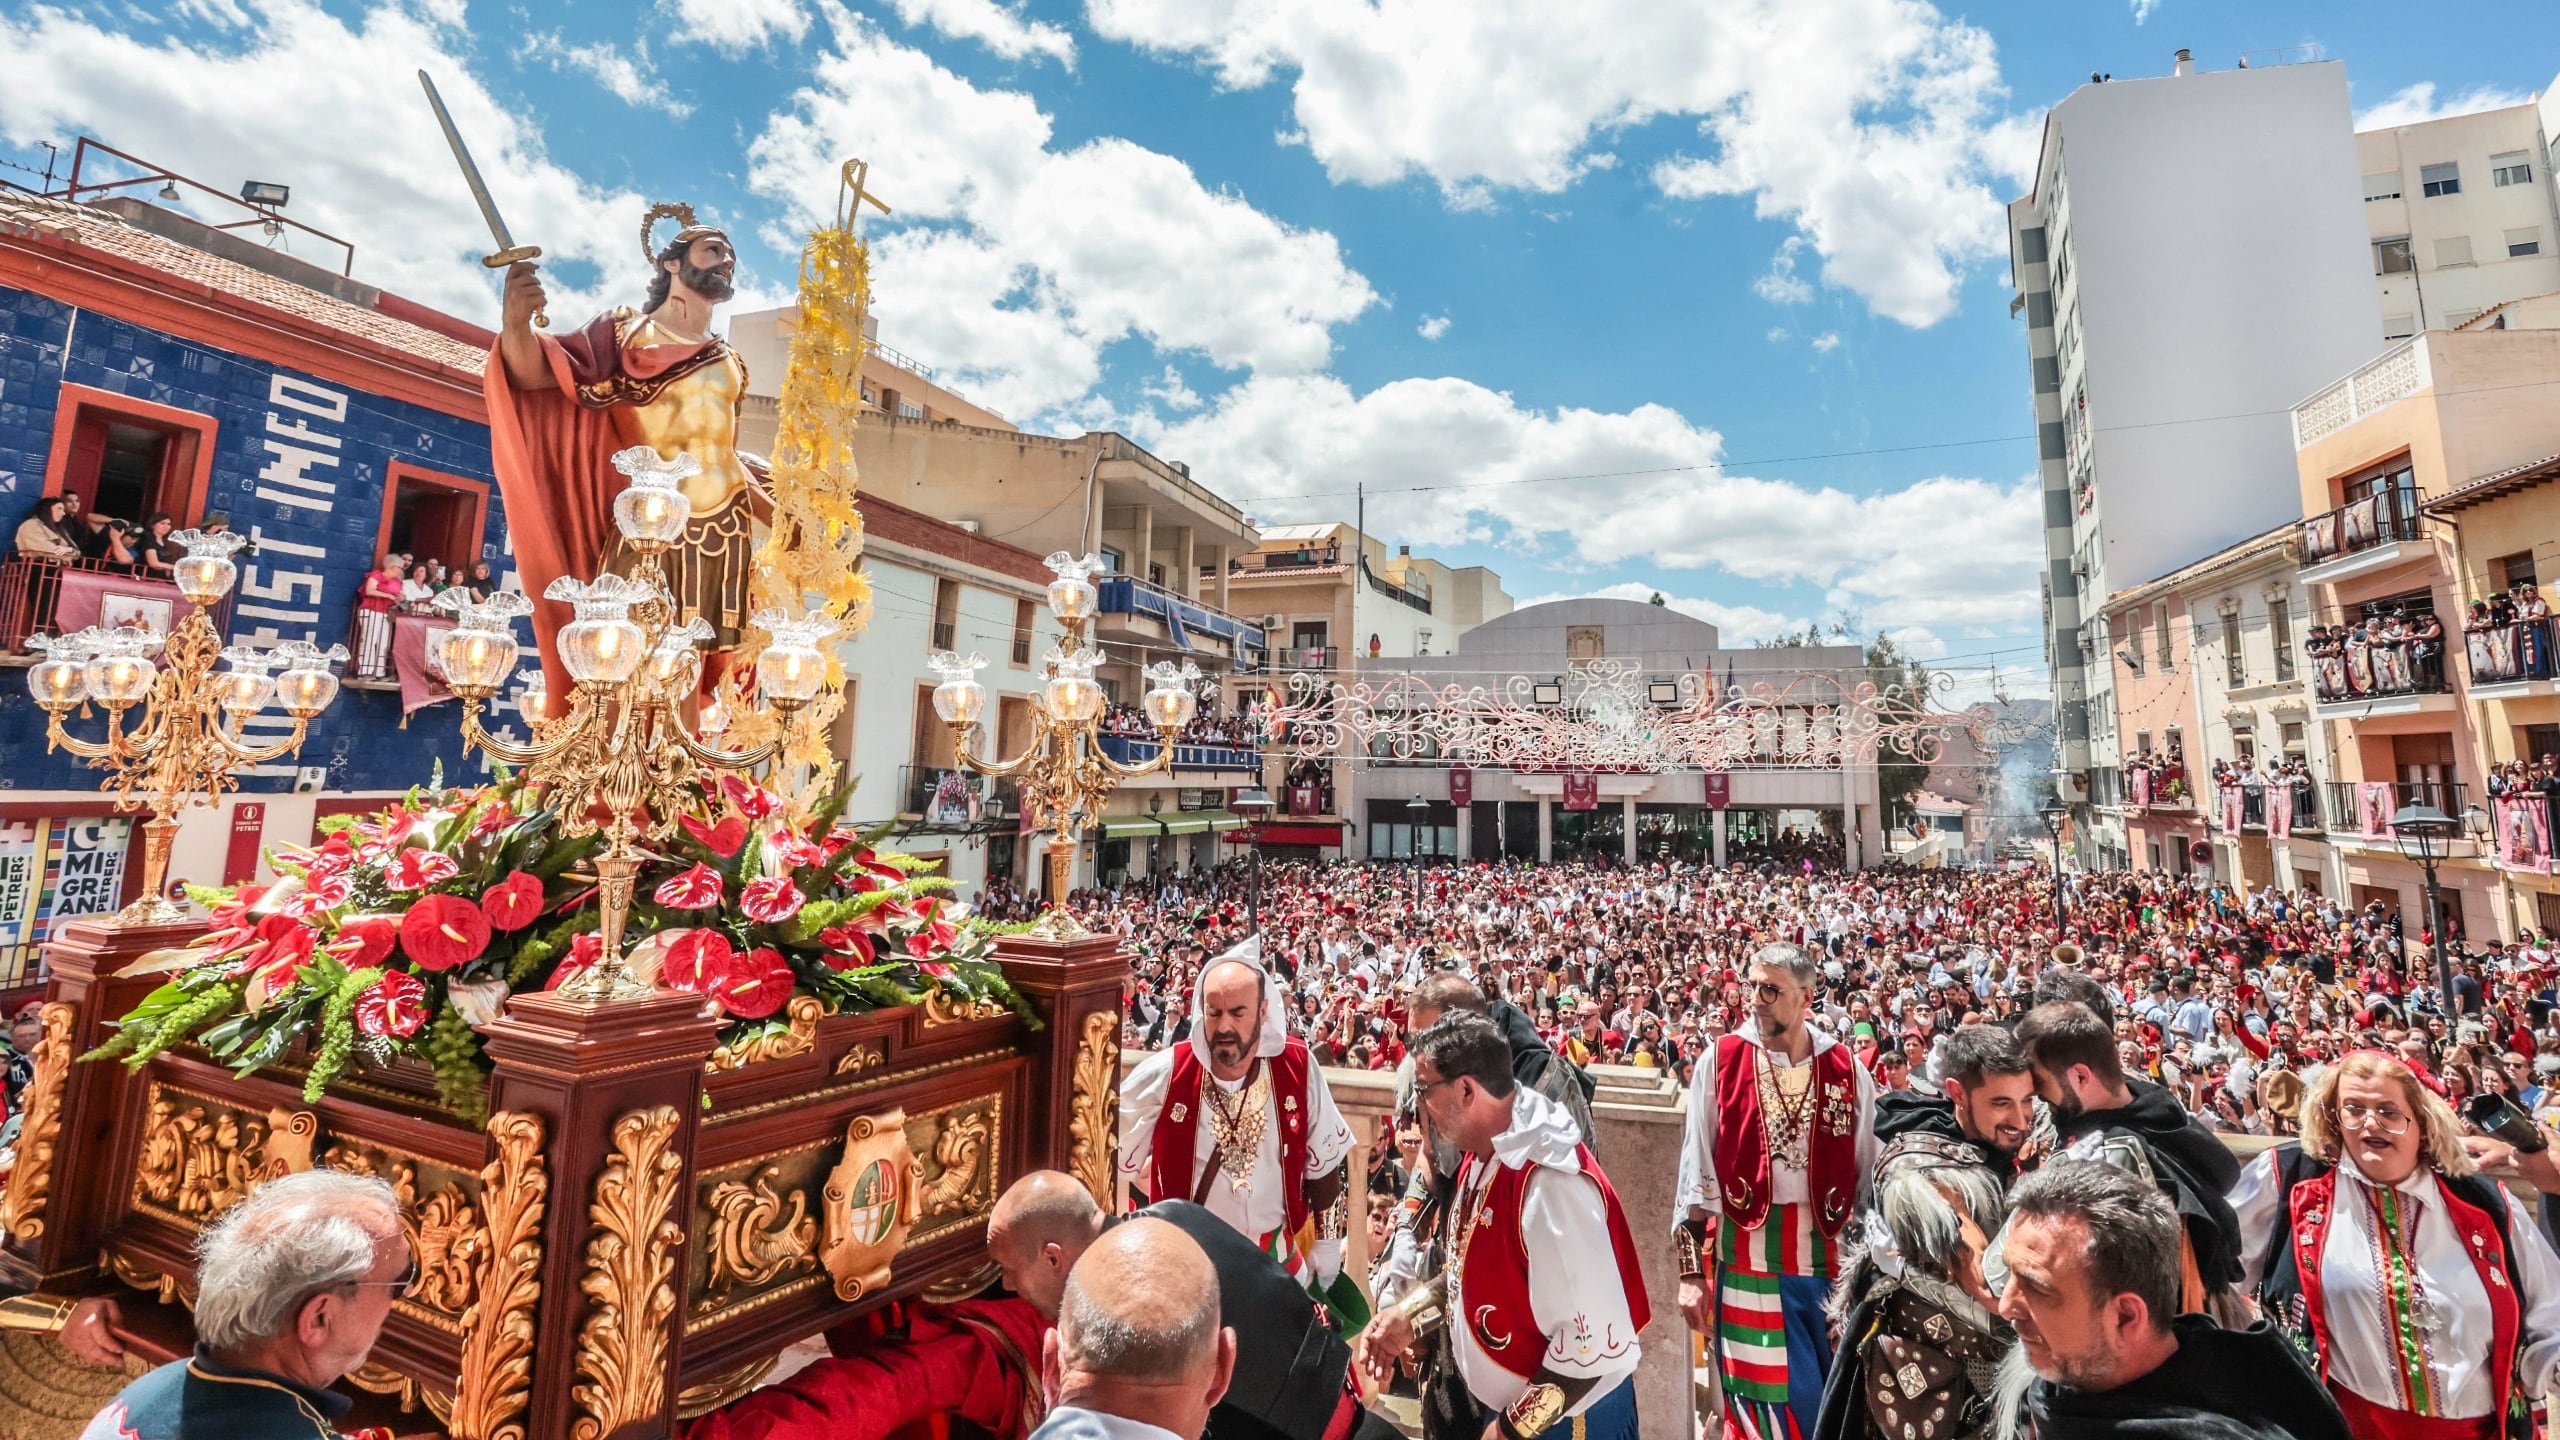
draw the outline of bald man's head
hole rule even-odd
[[[1178,1227],[1152,1217],[1135,1217],[1107,1231],[1087,1249],[1068,1275],[1061,1304],[1058,1336],[1063,1371],[1129,1385],[1177,1385],[1215,1367],[1220,1346],[1220,1289],[1215,1271],[1204,1250]]]
[[[1035,1171],[1016,1181],[999,1199],[990,1216],[988,1234],[989,1252],[1002,1269],[1007,1287],[1052,1320],[1057,1319],[1068,1273],[1101,1231],[1105,1216],[1083,1185],[1061,1171]]]
[[[1202,1027],[1213,1072],[1230,1083],[1243,1077],[1253,1058],[1263,1021],[1264,977],[1258,969],[1241,961],[1227,960],[1211,965],[1201,977],[1202,1011],[1195,1022]]]

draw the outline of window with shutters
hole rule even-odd
[[[2239,618],[2236,613],[2227,613],[2221,616],[2222,639],[2226,668],[2226,683],[2233,688],[2240,688],[2246,684],[2246,671]]]
[[[2295,668],[2288,599],[2280,596],[2268,600],[2270,639],[2274,657],[2275,677],[2279,684],[2295,680]]]
[[[2421,166],[2422,195],[2426,197],[2444,197],[2460,194],[2459,168],[2457,163],[2441,163]]]
[[[2530,158],[2527,152],[2520,151],[2494,155],[2490,159],[2493,187],[2504,187],[2530,184],[2532,180]]]
[[[2437,239],[2433,244],[2434,261],[2439,268],[2466,266],[2473,263],[2473,250],[2469,236],[2452,236]]]
[[[2368,173],[2363,176],[2363,187],[2364,199],[2368,202],[2382,201],[2402,198],[2402,176],[2398,170]]]
[[[2527,257],[2541,254],[2538,228],[2527,227],[2505,231],[2503,237],[2508,257],[2513,258]]]
[[[2376,274],[2406,273],[2414,268],[2410,241],[2406,236],[2374,242]]]
[[[2409,339],[2415,334],[2415,316],[2408,313],[2385,315],[2383,322],[2385,342]]]

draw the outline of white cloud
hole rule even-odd
[[[1749,196],[1759,217],[1788,221],[1822,257],[1825,280],[1859,293],[1878,314],[1924,326],[1951,312],[1961,269],[2005,249],[2003,199],[1984,182],[2012,160],[1997,111],[2002,92],[1990,36],[1920,0],[1587,0],[1566,16],[1544,0],[1371,0],[1087,0],[1087,16],[1099,34],[1157,52],[1197,59],[1229,87],[1253,89],[1290,75],[1294,122],[1336,183],[1383,184],[1425,176],[1456,206],[1481,206],[1502,190],[1558,191],[1614,156],[1605,147],[1617,133],[1669,115],[1695,118],[1711,153],[1658,165],[1652,178],[1670,197]]]
[[[2133,23],[2138,26],[2143,25],[2160,4],[2162,0],[2129,0]]]
[[[1072,69],[1075,57],[1074,41],[1062,28],[1043,22],[1027,20],[1016,10],[991,0],[888,0],[901,19],[910,26],[925,25],[950,38],[976,40],[998,55],[1011,60],[1042,55]]]
[[[960,388],[1009,415],[1031,418],[1080,401],[1100,382],[1104,347],[1137,336],[1166,351],[1199,351],[1217,366],[1280,373],[1317,370],[1331,359],[1331,331],[1376,302],[1370,283],[1347,265],[1332,234],[1284,225],[1232,192],[1209,190],[1183,162],[1114,137],[1053,149],[1051,119],[1024,93],[978,88],[855,15],[836,13],[830,49],[816,59],[811,83],[794,94],[749,147],[749,187],[782,203],[792,230],[818,222],[829,212],[840,158],[853,153],[869,159],[897,221],[875,239],[875,279],[883,323],[897,345],[938,365]]]
[[[558,33],[527,32],[519,53],[529,59],[544,59],[556,70],[566,67],[587,73],[612,95],[633,107],[657,110],[679,120],[691,114],[692,105],[675,97],[648,61],[645,47],[637,57],[626,55],[611,43],[570,44]]]
[[[1772,327],[1765,333],[1765,339],[1770,343],[1781,343],[1788,339],[1791,332],[1783,327]]]
[[[1803,237],[1789,237],[1772,256],[1769,270],[1754,282],[1753,291],[1770,303],[1783,305],[1808,303],[1813,297],[1812,286],[1796,274],[1796,252],[1804,246]]]
[[[2358,132],[2384,129],[2530,103],[2532,96],[2483,85],[2438,103],[2436,83],[2423,81],[2407,86],[2376,105],[2355,115],[2354,126]]]
[[[1647,603],[1653,594],[1662,593],[1667,608],[1717,626],[1721,643],[1728,647],[1751,645],[1789,631],[1801,631],[1810,621],[1748,604],[1731,604],[1707,598],[1676,595],[1643,582],[1627,581],[1569,591],[1560,591],[1515,602],[1518,610],[1558,600],[1581,598],[1611,598]]]
[[[1198,409],[1206,402],[1189,387],[1179,369],[1167,364],[1158,379],[1142,387],[1142,397],[1163,404],[1166,408],[1179,412],[1186,412]]]
[[[1721,471],[1722,436],[1658,404],[1622,412],[1526,410],[1509,396],[1458,378],[1400,380],[1359,395],[1333,376],[1254,376],[1187,418],[1136,417],[1135,433],[1158,454],[1190,462],[1196,472],[1267,521],[1319,521],[1348,514],[1354,482],[1366,482],[1371,526],[1426,544],[1499,543],[1598,571],[1639,560],[1658,570],[1714,572],[1766,585],[1811,587],[1807,610],[1862,612],[1873,625],[2033,626],[2040,602],[2034,561],[2042,522],[2037,485],[1940,476],[1868,496]],[[1417,477],[1429,477],[1443,488],[1413,492]]]
[[[798,0],[660,0],[660,8],[674,21],[676,38],[709,46],[733,58],[780,39],[796,43],[806,35],[810,18]]]
[[[1446,334],[1452,324],[1451,317],[1445,314],[1434,316],[1425,316],[1417,327],[1417,334],[1425,340],[1436,341]]]
[[[1818,353],[1829,353],[1838,348],[1841,343],[1841,337],[1835,332],[1826,332],[1816,337],[1810,342],[1813,350]]]
[[[252,28],[214,43],[148,40],[50,6],[0,14],[0,53],[11,55],[11,81],[0,89],[0,135],[21,144],[68,133],[112,134],[118,146],[182,173],[220,177],[241,174],[252,156],[259,175],[293,185],[292,216],[355,243],[357,275],[393,291],[487,325],[497,321],[497,282],[477,261],[491,242],[414,79],[421,66],[432,74],[515,233],[546,248],[546,266],[593,261],[602,283],[581,293],[550,274],[554,322],[635,297],[646,278],[632,235],[647,198],[596,186],[547,157],[534,126],[499,105],[469,70],[462,38],[416,10],[385,2],[352,21],[330,15],[310,0],[251,0]]]

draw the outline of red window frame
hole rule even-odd
[[[471,506],[468,527],[471,535],[470,554],[462,563],[466,575],[469,565],[482,559],[486,544],[490,483],[437,470],[396,458],[387,464],[380,501],[381,507],[373,549],[367,558],[368,564],[379,561],[391,541],[396,501],[404,481],[462,494]]]
[[[76,431],[87,418],[127,421],[177,433],[173,439],[181,448],[163,463],[162,494],[168,495],[174,478],[183,497],[178,504],[165,506],[183,528],[197,524],[204,510],[220,423],[210,414],[163,405],[83,385],[66,382],[59,387],[55,422],[45,469],[45,494],[67,493]],[[139,525],[147,515],[126,517]]]

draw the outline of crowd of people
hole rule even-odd
[[[2127,789],[2126,802],[2137,807],[2179,803],[2189,798],[2191,791],[2183,756],[2173,751],[2156,751],[2146,747],[2137,751],[2122,767]]]
[[[1220,711],[1205,702],[1178,737],[1177,744],[1240,749],[1257,749],[1264,741],[1261,724],[1247,711]],[[1159,734],[1139,706],[1115,703],[1107,708],[1101,724],[1102,734],[1149,741]]]
[[[476,562],[466,570],[401,552],[386,551],[364,577],[358,595],[356,642],[349,672],[359,678],[379,678],[389,674],[394,614],[448,615],[437,602],[449,592],[459,592],[472,603],[486,602],[498,587],[489,562]]]
[[[2466,653],[2474,683],[2522,679],[2549,679],[2554,675],[2549,607],[2532,581],[2523,581],[2471,604],[2464,620]]]
[[[2313,627],[2304,640],[2304,653],[2313,661],[2315,694],[2322,700],[2331,701],[2421,692],[2440,692],[2446,688],[2444,627],[2431,608],[2395,609],[2349,623]]]
[[[2271,833],[2289,833],[2292,828],[2315,828],[2305,822],[2318,815],[2317,800],[2311,791],[2315,782],[2302,756],[2289,754],[2263,761],[2214,761],[2210,778],[2217,809],[2217,825],[2234,833],[2245,827],[2273,826]]]

